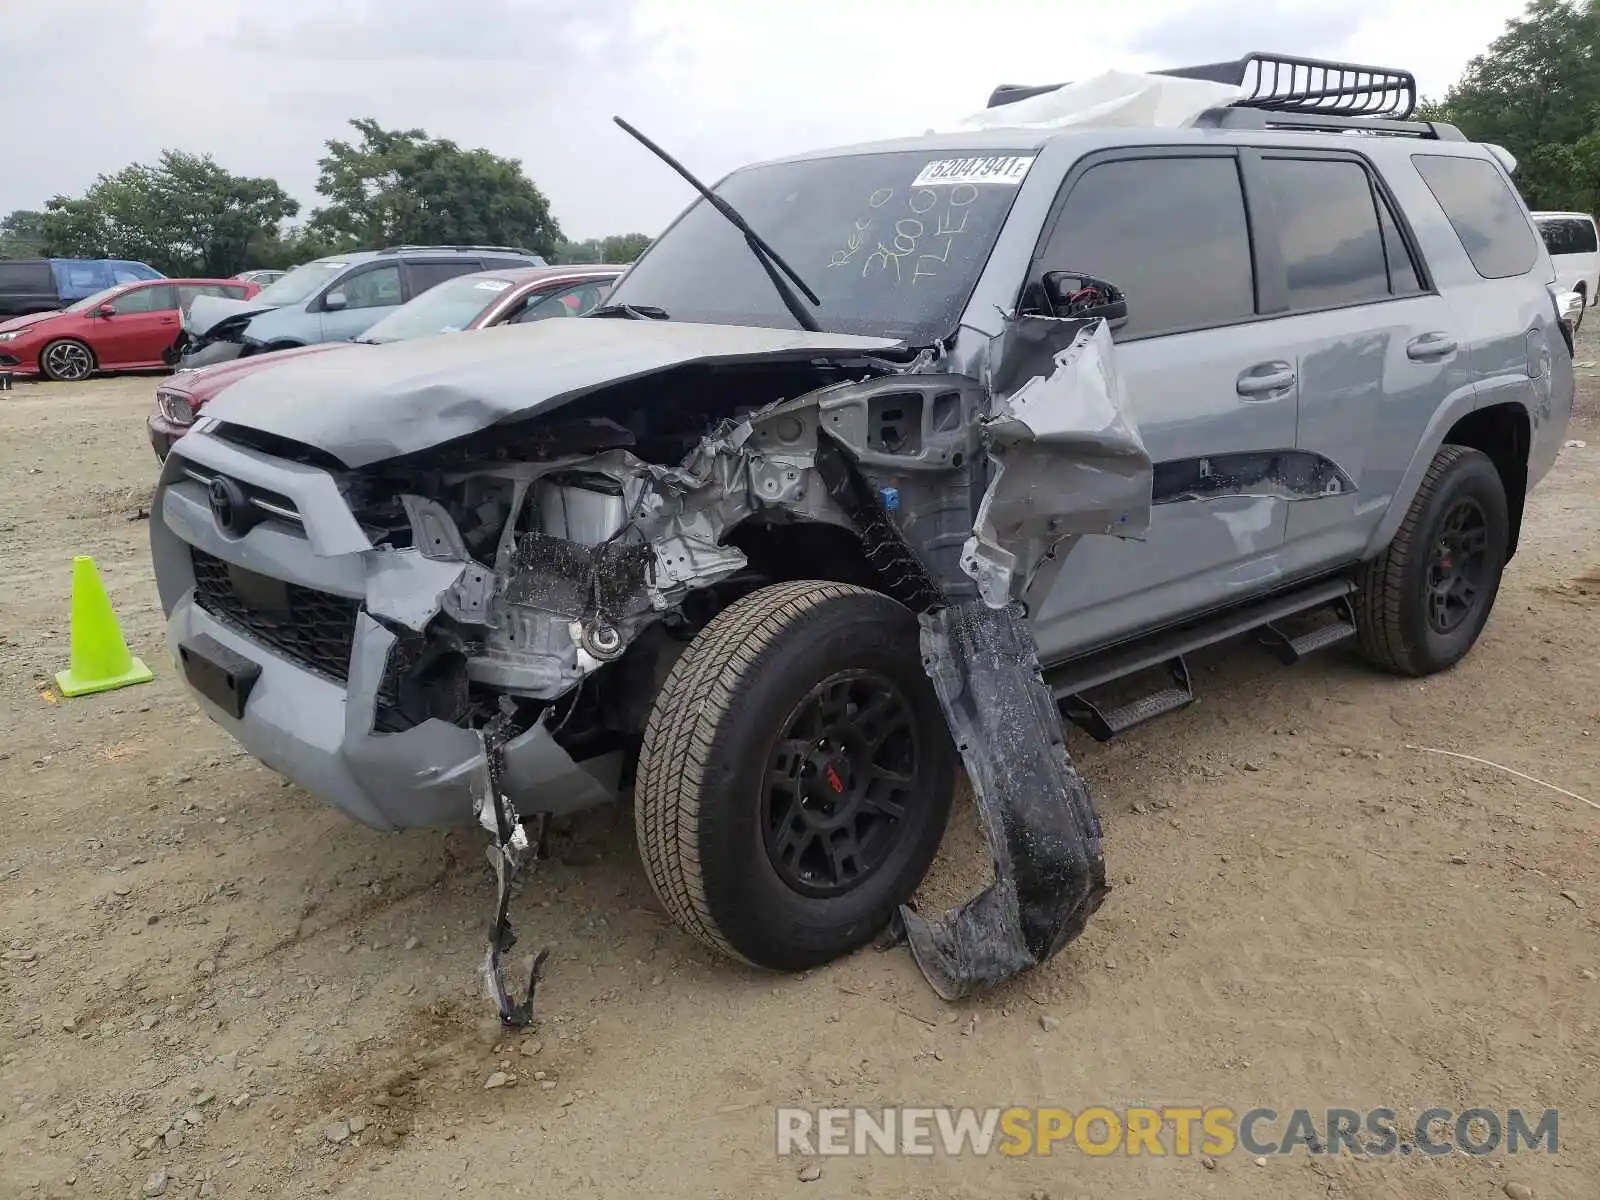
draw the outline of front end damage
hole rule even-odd
[[[273,306],[254,301],[202,295],[196,297],[184,312],[180,332],[173,350],[174,360],[190,370],[212,365],[251,354],[261,349],[264,344],[248,335],[252,318],[273,310]]]
[[[311,539],[302,574],[326,580],[329,563],[349,562],[342,593],[361,603],[337,761],[355,780],[342,793],[283,750],[282,729],[254,730],[212,701],[206,707],[260,758],[321,794],[359,798],[371,811],[347,810],[375,825],[420,823],[384,804],[374,785],[432,795],[429,824],[469,815],[489,833],[499,886],[485,969],[503,1021],[525,1023],[533,997],[515,1003],[502,985],[499,961],[514,941],[505,910],[514,876],[534,858],[544,818],[610,798],[659,683],[698,628],[739,596],[783,577],[855,571],[921,616],[924,661],[971,779],[995,858],[996,884],[937,921],[906,910],[903,925],[918,963],[941,996],[954,997],[1043,961],[1079,932],[1106,891],[1097,817],[1068,756],[1025,618],[1026,597],[1052,580],[1080,535],[1141,536],[1150,506],[1151,466],[1125,405],[1103,323],[1016,317],[975,374],[952,374],[934,353],[908,364],[877,352],[738,364],[708,376],[658,373],[597,390],[554,411],[348,469],[306,454],[290,474],[297,489],[335,488],[345,521],[315,520],[289,498]],[[182,443],[166,470],[157,559],[209,553],[250,579],[238,529],[218,533],[200,506],[267,458],[283,468],[281,439],[222,421]],[[226,640],[240,632],[225,611],[199,612],[164,585],[175,645],[200,632]],[[353,760],[424,731],[435,757],[425,764],[400,751],[374,776]],[[281,493],[223,498],[246,510],[245,540],[270,530]]]

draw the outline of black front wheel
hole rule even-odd
[[[1492,461],[1479,450],[1448,444],[1438,451],[1400,528],[1384,554],[1363,568],[1356,608],[1361,649],[1370,660],[1398,673],[1419,676],[1450,668],[1471,650],[1487,621],[1496,598],[1508,550],[1510,526],[1505,488]]]
[[[957,762],[941,710],[921,664],[916,619],[907,609],[879,594],[840,584],[805,581],[764,588],[736,602],[710,622],[678,660],[655,701],[646,729],[636,782],[635,815],[639,849],[655,892],[676,922],[707,945],[757,966],[786,970],[812,968],[871,941],[915,890],[935,855],[948,818]]]

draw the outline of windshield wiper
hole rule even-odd
[[[609,304],[598,307],[585,315],[589,317],[623,317],[629,319],[669,320],[670,316],[664,308],[648,305]]]
[[[788,309],[804,330],[820,332],[820,326],[795,293],[796,287],[812,305],[819,307],[823,304],[817,295],[783,259],[726,200],[717,195],[671,155],[620,116],[614,116],[614,122],[673,169],[693,187],[720,213],[744,235],[744,240],[755,255]]]

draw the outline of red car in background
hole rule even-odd
[[[259,285],[248,281],[212,279],[164,279],[115,285],[58,310],[21,316],[0,323],[0,370],[19,375],[40,375],[54,381],[80,381],[97,371],[169,367],[176,361],[173,348],[181,329],[181,313],[198,294],[245,300],[259,292]]]
[[[148,420],[150,440],[158,458],[164,460],[171,447],[192,425],[201,409],[224,388],[244,376],[302,356],[428,336],[559,317],[582,316],[599,306],[625,266],[597,264],[577,266],[499,269],[457,276],[428,289],[368,328],[362,336],[351,342],[319,343],[245,357],[191,371],[181,371],[161,383],[156,392],[155,410]]]

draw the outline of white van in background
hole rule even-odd
[[[1600,247],[1594,218],[1590,214],[1570,212],[1536,212],[1531,214],[1544,239],[1556,270],[1558,283],[1566,289],[1583,294],[1586,309],[1600,300]]]

